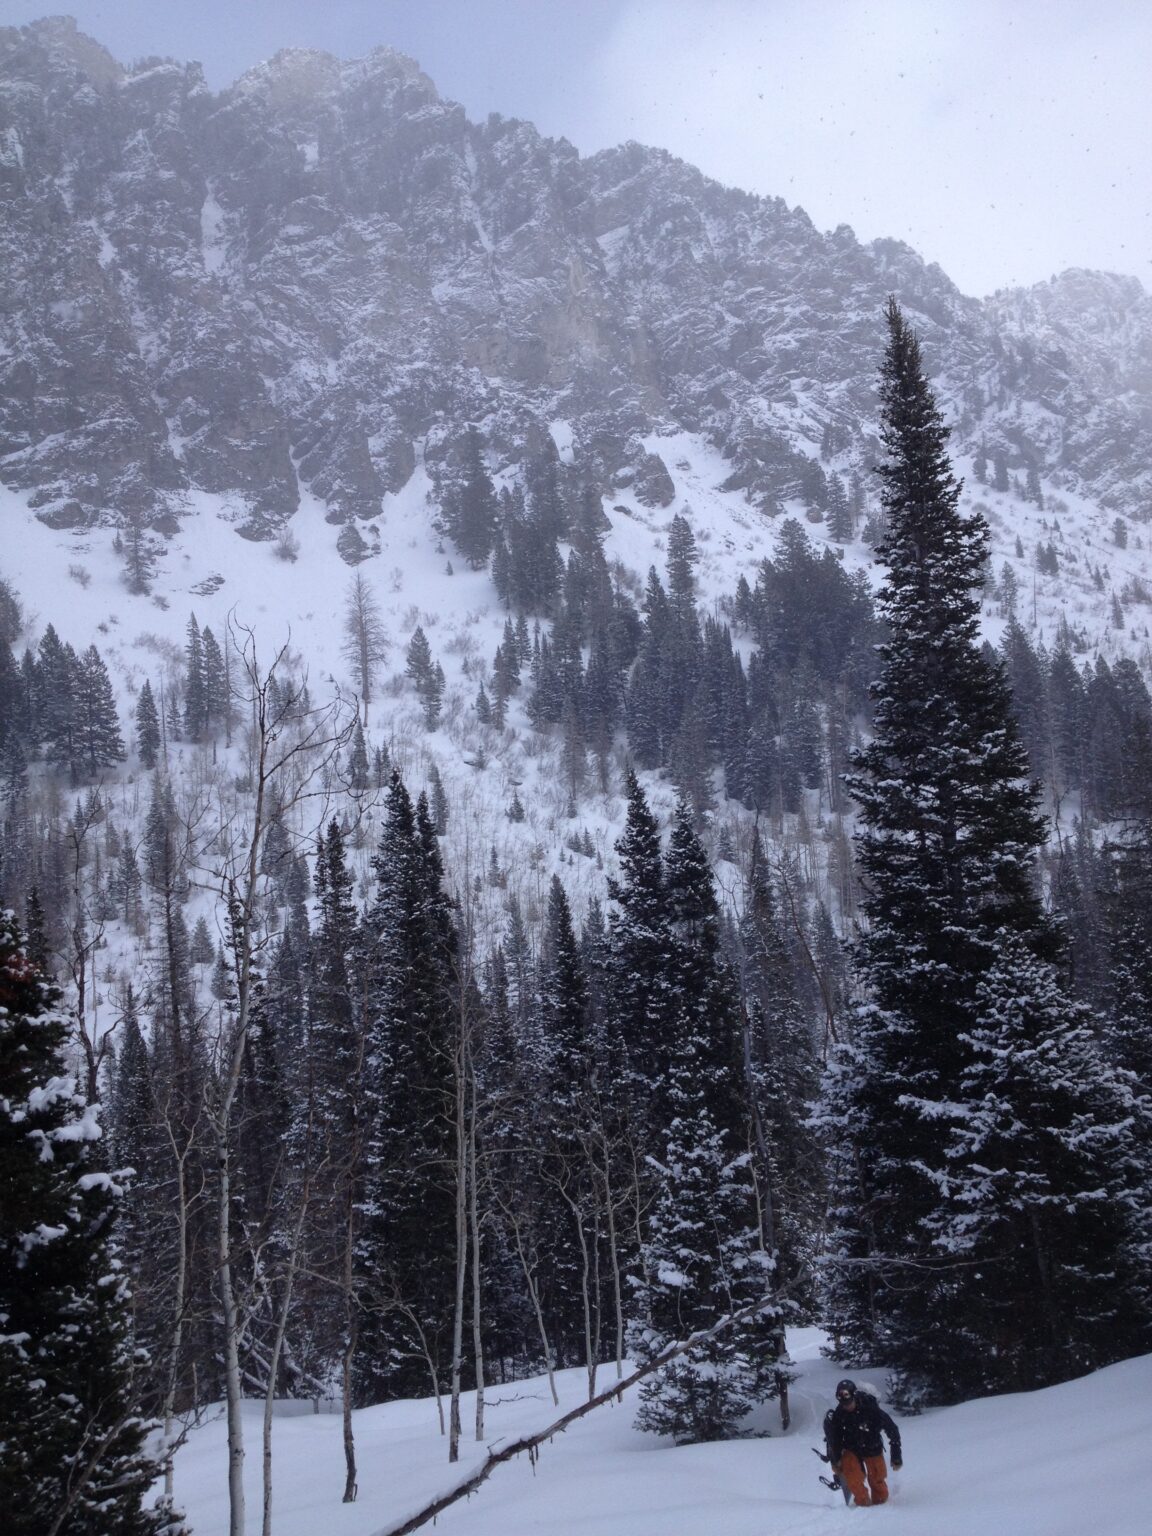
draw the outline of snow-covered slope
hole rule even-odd
[[[818,1333],[800,1329],[789,1340],[801,1376],[792,1389],[792,1428],[782,1435],[774,1405],[763,1408],[755,1424],[770,1436],[679,1449],[633,1430],[634,1402],[600,1408],[545,1446],[534,1468],[526,1457],[498,1469],[480,1492],[441,1515],[435,1528],[449,1536],[819,1536],[842,1530],[845,1520],[875,1521],[893,1536],[1141,1536],[1149,1525],[1142,1453],[1152,1380],[1152,1356],[1124,1362],[1079,1381],[1038,1392],[977,1401],[902,1422],[906,1467],[892,1477],[893,1498],[883,1512],[854,1512],[816,1480],[821,1468],[809,1447],[822,1443],[820,1425],[840,1369],[820,1359]],[[378,1536],[465,1478],[487,1449],[465,1441],[460,1466],[450,1468],[430,1400],[365,1409],[354,1415],[361,1488],[358,1503],[342,1506],[343,1456],[339,1415],[285,1417],[275,1423],[274,1530],[280,1536]],[[223,1425],[218,1419],[194,1430],[176,1462],[176,1487],[198,1536],[223,1536],[228,1529]],[[582,1399],[584,1373],[569,1370],[558,1377],[563,1408],[554,1410],[542,1379],[489,1389],[485,1443],[492,1446],[545,1426]],[[256,1512],[260,1498],[257,1407],[249,1416],[248,1495]],[[464,1424],[472,1424],[472,1398],[464,1404]]]
[[[477,920],[488,932],[499,928],[511,892],[531,919],[541,907],[552,872],[560,871],[578,912],[602,889],[624,813],[617,782],[604,794],[590,787],[573,821],[559,764],[560,740],[531,728],[521,702],[513,701],[505,730],[479,725],[473,706],[481,680],[487,681],[506,618],[487,572],[471,572],[434,530],[435,501],[428,475],[419,466],[400,490],[385,497],[382,517],[361,527],[370,556],[359,568],[382,612],[389,647],[381,685],[367,715],[368,751],[382,744],[416,793],[436,765],[455,809],[444,845],[449,878],[462,888],[496,864],[506,883],[481,883]],[[188,617],[222,637],[231,622],[252,629],[265,664],[287,642],[318,699],[356,691],[345,652],[343,621],[351,572],[337,552],[325,505],[305,489],[290,528],[298,549],[295,560],[280,559],[275,544],[236,537],[237,499],[207,492],[189,493],[190,511],[166,542],[151,594],[129,594],[107,530],[48,528],[20,494],[0,489],[0,519],[9,532],[0,567],[22,600],[28,621],[22,642],[35,645],[48,622],[80,651],[95,639],[113,677],[126,736],[140,685],[148,678],[156,695],[181,677]],[[1084,656],[1130,654],[1149,669],[1149,610],[1139,594],[1152,590],[1152,556],[1138,527],[1121,550],[1093,502],[1071,493],[1040,506],[978,484],[963,457],[967,504],[982,506],[994,530],[993,576],[1011,567],[1018,587],[1017,610],[1034,641],[1053,645],[1063,623],[1084,640]],[[674,492],[668,507],[645,507],[633,486],[617,487],[604,507],[612,528],[605,547],[639,595],[650,565],[663,574],[668,529],[674,514],[685,516],[697,538],[699,596],[703,610],[721,616],[741,574],[754,582],[758,563],[773,552],[782,518],[768,519],[725,483],[729,465],[703,436],[681,432],[641,439],[667,466]],[[419,623],[447,676],[448,692],[440,728],[424,730],[419,700],[404,674],[406,646]],[[106,775],[105,792],[117,820],[139,801],[132,761],[124,772]],[[170,742],[166,767],[176,780],[201,776],[204,748]],[[826,522],[807,522],[801,501],[788,501],[782,511],[799,519],[817,548],[830,542]],[[1004,603],[995,591],[985,601],[985,631],[995,643],[1005,623]],[[870,549],[858,540],[836,548],[849,568],[873,571]],[[372,797],[363,808],[361,854],[365,869],[375,841]],[[1057,576],[1036,571],[1036,547],[1051,542],[1060,556]],[[650,785],[657,810],[669,811],[674,788]],[[738,847],[738,812],[724,807],[716,827],[728,818]],[[514,823],[506,812],[518,793],[526,818]],[[559,423],[554,433],[570,457],[568,424]],[[588,832],[593,856],[571,847]],[[1124,626],[1116,628],[1113,594],[1120,603]]]

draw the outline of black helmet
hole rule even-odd
[[[835,1389],[835,1394],[838,1400],[845,1400],[855,1398],[857,1394],[856,1383],[850,1379],[845,1378],[838,1382]]]

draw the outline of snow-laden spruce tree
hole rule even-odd
[[[84,1103],[64,1059],[68,1023],[57,1008],[58,996],[29,961],[10,912],[0,914],[0,1503],[5,1531],[21,1536],[151,1536],[177,1531],[179,1523],[163,1510],[145,1510],[143,1501],[160,1468],[143,1448],[147,1426],[136,1409],[135,1354],[129,1334],[129,1297],[110,1239],[119,1190],[100,1161],[100,1125],[91,1106]]]
[[[656,1174],[654,1196],[646,1217],[629,1350],[638,1363],[650,1361],[669,1345],[770,1294],[772,1270],[760,1223],[749,1143],[748,1109],[734,983],[720,950],[720,916],[707,857],[692,827],[691,810],[683,799],[677,808],[662,882],[669,948],[662,1000],[662,1068],[666,1078],[655,1098],[660,1117],[648,1122],[646,1144],[649,1168]],[[722,1439],[736,1433],[746,1412],[778,1390],[779,1312],[768,1304],[762,1312],[690,1350],[643,1382],[636,1425],[687,1442]]]
[[[952,1239],[971,1209],[972,1183],[956,1183],[954,1155],[974,1107],[976,1044],[990,1029],[991,977],[1002,997],[1016,975],[1026,997],[1037,980],[1022,964],[1052,958],[1060,942],[1038,898],[1033,862],[1046,834],[1000,666],[979,642],[979,588],[989,535],[982,518],[959,513],[960,488],[945,453],[947,429],[924,373],[918,341],[893,300],[887,311],[889,342],[881,373],[882,481],[887,534],[877,553],[888,569],[879,604],[890,628],[874,696],[875,738],[856,757],[849,785],[861,808],[858,847],[867,924],[855,954],[866,999],[855,1015],[852,1039],[830,1062],[820,1109],[832,1183],[827,1309],[845,1358],[889,1365],[907,1402],[954,1400],[970,1389],[972,1351],[1019,1361],[1018,1339],[1027,1335],[1043,1280],[1041,1263],[1065,1264],[1042,1243],[1032,1244],[1035,1292],[1006,1305],[991,1327],[983,1298],[1019,1264],[1019,1223],[984,1214],[981,1240],[967,1252]],[[1053,1345],[1046,1380],[1068,1373],[1072,1340],[1106,1300],[1091,1275],[1077,1292],[1071,1260],[1066,1278],[1048,1289],[1061,1300],[1051,1326],[1064,1342]],[[1051,1198],[1075,1201],[1083,1192],[1088,1167],[1075,1167],[1075,1141],[1061,1170],[1054,1170]],[[1038,1107],[1025,1094],[1014,1104],[1022,1136],[1039,1135]],[[1012,1182],[990,1177],[983,1187],[991,1206],[1013,1197]],[[1062,993],[1056,987],[1047,996],[1043,1028],[1055,1031],[1051,1010]],[[1087,1085],[1079,1112],[1091,1123],[1098,1112]],[[1021,1004],[1022,1016],[1042,1027],[1034,1004]],[[1006,1366],[1000,1386],[1023,1385]]]
[[[394,772],[387,794],[381,838],[373,866],[379,885],[363,922],[365,1066],[364,1098],[366,1167],[361,1185],[356,1267],[361,1305],[357,1391],[362,1402],[390,1393],[426,1391],[429,1367],[445,1372],[450,1358],[456,1242],[455,1133],[454,1100],[459,1006],[457,940],[436,837],[423,795],[415,807],[398,772]]]
[[[999,956],[976,987],[975,1023],[964,1040],[971,1056],[962,1073],[938,1177],[943,1198],[929,1224],[935,1246],[955,1259],[952,1299],[940,1309],[926,1358],[941,1358],[954,1391],[969,1395],[1047,1385],[1148,1347],[1147,1178],[1140,1133],[1149,1116],[1134,1079],[1107,1064],[1099,1047],[1099,1024],[1088,1007],[1069,999],[1053,966],[1036,958],[1017,936],[1006,934]],[[973,1284],[971,1266],[977,1266],[983,1280]]]

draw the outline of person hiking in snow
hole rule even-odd
[[[859,1391],[851,1379],[842,1379],[836,1386],[837,1406],[827,1412],[824,1421],[825,1442],[832,1471],[851,1495],[857,1506],[880,1505],[888,1500],[887,1472],[880,1433],[887,1434],[893,1470],[903,1466],[899,1427],[871,1394]]]

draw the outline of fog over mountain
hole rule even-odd
[[[195,66],[154,59],[128,70],[65,18],[0,31],[0,184],[4,196],[0,392],[0,480],[31,495],[40,517],[57,528],[107,523],[172,531],[190,487],[229,495],[239,531],[258,540],[276,535],[308,488],[340,525],[379,519],[422,457],[433,473],[449,436],[476,421],[500,464],[520,462],[558,420],[599,467],[604,489],[647,476],[658,500],[672,487],[639,439],[655,431],[686,430],[709,438],[730,465],[729,484],[770,515],[801,490],[823,448],[844,471],[871,463],[878,319],[886,295],[895,293],[922,335],[935,386],[956,420],[955,447],[1000,461],[1010,475],[1089,497],[1106,511],[1140,519],[1152,511],[1152,304],[1137,279],[1080,271],[982,302],[962,296],[943,272],[897,241],[860,244],[846,226],[822,235],[799,208],[718,185],[658,149],[631,144],[586,158],[519,121],[470,122],[408,58],[384,48],[353,62],[314,52],[286,51],[214,95]]]

